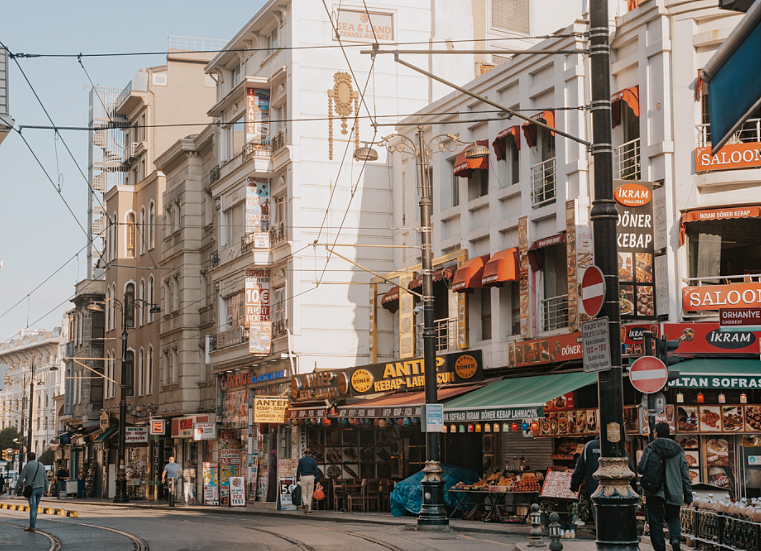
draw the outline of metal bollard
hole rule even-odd
[[[562,530],[559,523],[559,515],[554,512],[550,514],[550,523],[548,527],[549,535],[551,542],[549,546],[550,551],[562,551],[564,546],[560,540],[562,536]]]
[[[532,547],[544,547],[545,545],[542,539],[543,533],[541,523],[541,514],[539,511],[539,505],[535,503],[531,505],[530,519],[532,526],[529,533],[529,541],[527,546]]]

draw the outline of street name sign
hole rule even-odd
[[[582,323],[582,330],[583,369],[585,373],[606,371],[611,369],[610,350],[609,319],[606,317],[595,319]]]

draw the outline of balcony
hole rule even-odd
[[[249,338],[249,332],[247,328],[240,326],[218,333],[215,337],[215,344],[211,349],[216,351],[238,345],[247,343]]]
[[[684,317],[716,317],[721,309],[734,309],[757,308],[761,291],[761,273],[684,278],[685,286],[682,291],[682,304]]]
[[[444,318],[446,319],[435,320],[434,325],[436,348],[436,352],[444,352],[457,349],[457,318]],[[423,324],[421,323],[416,325],[416,350],[423,351]]]
[[[541,300],[542,322],[543,331],[549,331],[567,327],[568,323],[568,295],[567,294]]]
[[[245,253],[257,249],[267,249],[271,246],[268,240],[268,234],[264,232],[257,232],[255,233],[248,233],[241,237],[241,253]]]
[[[264,159],[269,160],[273,154],[272,144],[268,141],[263,143],[249,142],[243,145],[242,151],[244,157],[250,157],[256,159]]]
[[[272,324],[272,337],[275,338],[287,335],[288,329],[288,320],[283,318],[275,320]]]
[[[755,143],[761,143],[761,119],[758,118],[754,119],[748,119],[743,125],[741,129],[737,131],[727,143],[730,144]],[[711,131],[710,124],[697,125],[698,141],[698,147],[711,147]]]
[[[210,255],[209,262],[210,266],[210,270],[216,268],[219,264],[220,260],[218,251],[214,250]]]
[[[284,222],[280,222],[270,227],[270,246],[274,247],[284,243],[288,240],[287,232],[287,228]]]
[[[276,135],[272,138],[271,143],[272,154],[274,155],[278,153],[287,146],[287,130],[279,130]]]
[[[220,179],[221,173],[219,165],[216,165],[216,166],[212,168],[209,174],[209,184],[211,185],[213,184]]]
[[[640,147],[640,139],[637,138],[614,148],[614,178],[621,180],[641,180]]]
[[[531,166],[532,180],[532,204],[533,208],[537,208],[547,204],[554,203],[556,196],[556,180],[555,157]]]

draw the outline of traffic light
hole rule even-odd
[[[7,461],[8,459],[8,451],[9,450],[5,449],[3,450],[2,451],[2,460]]]

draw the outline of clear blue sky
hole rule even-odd
[[[0,272],[0,342],[5,342],[25,327],[50,329],[61,324],[62,314],[72,306],[67,300],[73,295],[75,283],[86,277],[86,237],[18,135],[13,132],[0,146],[0,258],[4,262]],[[13,52],[36,53],[73,53],[165,51],[168,35],[229,39],[260,9],[265,0],[226,0],[220,5],[198,0],[178,2],[136,0],[117,4],[90,1],[62,2],[58,0],[43,0],[34,2],[5,2],[0,23],[0,40]],[[85,126],[88,122],[88,79],[75,58],[34,58],[18,60],[57,126]],[[61,178],[63,195],[82,225],[86,228],[87,208],[86,183],[60,141],[55,141],[53,132],[27,129],[23,133],[53,179]],[[84,65],[96,86],[124,87],[140,68],[163,64],[165,57],[153,56],[83,58]],[[15,64],[10,62],[10,111],[17,125],[48,125],[47,119]],[[88,161],[87,132],[63,131],[62,135],[86,175]],[[69,259],[69,263],[49,281],[25,299],[29,293]],[[22,298],[22,303],[9,311]]]

